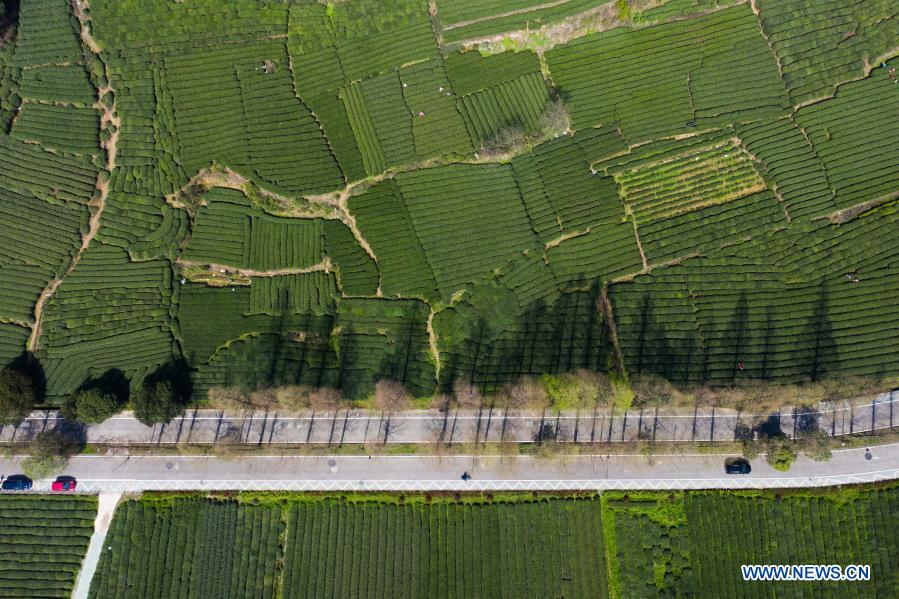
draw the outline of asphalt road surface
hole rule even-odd
[[[764,417],[769,435],[777,430],[792,437],[798,427],[813,425],[834,436],[899,427],[899,393],[893,392],[870,398],[821,406],[820,411],[802,413],[798,416],[788,409],[761,417],[723,409],[657,409],[632,410],[618,414],[601,411],[564,412],[558,415],[501,410],[407,411],[392,415],[354,410],[292,414],[275,411],[227,415],[217,410],[193,410],[163,426],[148,427],[137,421],[129,411],[86,428],[88,443],[122,445],[152,445],[237,443],[254,445],[307,444],[435,443],[439,438],[442,443],[495,442],[502,441],[531,442],[546,425],[559,440],[570,442],[627,442],[639,439],[654,439],[658,442],[732,441],[748,431],[749,424]],[[0,426],[0,443],[26,443],[39,432],[55,426],[60,418],[58,411],[34,412],[20,427]]]
[[[102,455],[74,457],[64,473],[78,478],[80,491],[113,493],[152,490],[303,490],[328,491],[357,490],[425,491],[659,489],[714,488],[773,488],[835,485],[899,478],[899,443],[863,449],[837,450],[829,462],[815,462],[801,456],[787,473],[775,471],[761,457],[753,461],[751,475],[725,475],[723,465],[725,456],[700,454],[652,457],[640,455],[601,455],[570,457],[540,458],[521,456],[303,456],[203,457]],[[21,471],[17,458],[0,460],[0,472],[7,476]],[[34,491],[47,491],[51,480],[35,481]],[[472,480],[464,481],[459,477],[468,470]]]

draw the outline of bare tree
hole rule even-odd
[[[480,408],[483,402],[483,398],[480,392],[476,386],[465,378],[459,377],[453,383],[453,398],[455,402],[460,408],[469,409]]]
[[[445,393],[438,393],[431,402],[429,406],[430,409],[437,410],[442,412],[447,411],[451,408],[453,400],[452,395]]]
[[[287,411],[295,412],[310,408],[310,398],[313,390],[310,387],[303,385],[292,385],[288,386],[280,387],[275,391],[277,404]]]
[[[662,377],[652,373],[642,372],[631,377],[630,385],[634,395],[634,406],[641,407],[666,405],[671,403],[675,396],[675,391],[671,383]]]
[[[560,98],[556,98],[548,102],[540,118],[539,127],[542,135],[553,136],[558,136],[569,131],[570,127],[570,120],[567,108]]]
[[[465,378],[459,377],[453,382],[453,394],[456,405],[460,408],[472,410],[476,408],[478,412],[474,441],[476,445],[480,439],[482,424],[482,414],[486,398],[481,393],[477,386]],[[488,417],[488,427],[490,416],[492,414],[492,403]]]
[[[517,125],[511,125],[500,129],[485,139],[484,140],[481,147],[481,154],[485,157],[495,157],[516,151],[526,145],[527,141],[527,137],[523,129]]]
[[[315,412],[333,413],[330,419],[330,429],[328,435],[328,444],[333,442],[338,415],[336,414],[343,404],[347,403],[339,390],[331,387],[321,387],[310,392],[308,397],[309,405],[313,411],[313,419],[310,423],[308,435],[310,438],[312,434],[312,429],[315,423]]]
[[[253,409],[258,409],[267,411],[276,407],[277,405],[277,396],[275,390],[268,388],[254,391],[249,394],[250,404]]]
[[[408,409],[410,402],[409,394],[402,383],[392,380],[381,380],[376,384],[375,393],[375,404],[383,411],[390,413],[403,410]]]
[[[322,387],[314,390],[309,393],[308,400],[310,408],[315,411],[334,411],[339,409],[344,400],[341,392],[337,389],[329,387]]]
[[[447,433],[451,432],[450,423],[451,418],[450,413],[453,403],[453,399],[451,395],[444,393],[438,393],[431,403],[430,408],[439,412],[439,415],[430,420],[427,425],[427,428],[433,437],[435,447],[435,451],[439,451],[442,444],[447,441]]]
[[[534,377],[525,375],[514,382],[504,386],[501,397],[506,406],[510,409],[517,410],[530,409],[541,410],[547,407],[549,400],[544,386],[539,380]]]
[[[250,408],[250,399],[247,393],[237,387],[213,387],[208,390],[208,394],[209,406],[223,411],[227,413],[240,413]]]
[[[649,441],[649,458],[651,462],[655,444],[656,434],[658,423],[658,414],[659,406],[671,405],[678,394],[672,384],[662,377],[653,373],[641,372],[632,377],[630,382],[634,397],[634,406],[640,408],[640,416],[641,424],[644,417],[643,408],[652,408],[652,423],[645,428],[641,426],[638,432],[638,439]]]
[[[255,410],[270,410],[278,404],[278,395],[274,389],[261,389],[250,392],[238,387],[215,387],[208,390],[208,397],[210,406],[228,413],[240,413],[251,412]]]
[[[844,376],[839,378],[825,379],[802,384],[785,384],[755,379],[739,380],[734,387],[699,387],[690,389],[686,396],[692,399],[699,406],[713,406],[734,408],[762,416],[789,407],[814,405],[822,401],[837,402],[874,394],[888,390],[889,386],[887,381],[880,382],[864,377]]]
[[[544,411],[550,402],[543,384],[540,380],[532,376],[526,375],[513,382],[505,384],[498,399],[504,408],[504,412],[500,435],[500,442],[505,443],[509,422],[508,418],[509,413],[528,409]]]
[[[392,380],[381,380],[376,384],[375,393],[375,404],[386,415],[386,419],[382,423],[382,428],[384,435],[383,443],[387,443],[390,432],[392,415],[396,412],[410,408],[410,397],[408,392],[402,383]]]
[[[581,412],[592,408],[593,416],[593,428],[595,432],[595,421],[599,404],[607,405],[612,396],[612,384],[604,374],[582,368],[574,373],[575,381],[576,405],[577,409],[573,439],[576,443],[579,439],[579,428]]]

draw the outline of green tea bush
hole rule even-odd
[[[70,597],[94,528],[94,521],[97,511],[97,497],[89,495],[71,495],[63,497],[19,495],[0,497],[0,529],[3,533],[0,543],[0,581],[4,594],[24,599],[43,597]]]

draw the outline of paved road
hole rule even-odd
[[[87,599],[89,595],[90,585],[101,556],[104,542],[117,505],[121,498],[121,493],[101,493],[99,497],[98,510],[95,520],[95,527],[83,562],[78,574],[72,595],[72,599]]]
[[[816,462],[800,457],[788,473],[774,471],[761,459],[753,460],[753,474],[745,476],[723,474],[723,456],[689,455],[657,457],[652,459],[639,455],[562,457],[551,460],[530,457],[466,456],[264,456],[234,458],[208,457],[120,456],[80,456],[73,459],[65,473],[78,477],[80,489],[86,492],[136,492],[146,490],[422,490],[512,490],[734,488],[769,488],[834,485],[899,478],[899,447],[899,443],[865,449],[838,450],[829,462]],[[0,460],[0,472],[8,475],[19,471],[18,458]],[[51,481],[36,481],[35,490],[47,490]],[[460,481],[460,475],[467,470],[472,474],[472,481]]]
[[[214,410],[192,410],[164,426],[146,427],[127,412],[86,429],[88,443],[162,445],[179,443],[204,444],[232,442],[255,445],[284,444],[435,443],[439,438],[445,443],[505,441],[529,442],[534,440],[538,431],[547,426],[564,442],[624,442],[653,438],[657,441],[731,441],[739,436],[739,427],[767,418],[766,426],[794,436],[797,419],[791,409],[761,417],[724,409],[634,410],[618,415],[603,411],[567,412],[557,415],[485,409],[480,411],[416,411],[402,412],[389,417],[377,412],[351,411],[287,414],[274,411],[230,415]],[[823,430],[835,436],[899,426],[899,393],[886,393],[872,398],[821,406],[817,412],[802,415],[798,420],[807,423],[813,421]],[[0,427],[0,443],[26,442],[39,432],[56,425],[60,418],[58,411],[35,412],[23,425]]]

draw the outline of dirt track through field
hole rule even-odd
[[[181,266],[206,268],[231,274],[236,274],[248,277],[272,277],[277,276],[307,274],[315,272],[331,272],[332,266],[330,259],[327,258],[312,266],[304,268],[290,268],[267,271],[261,271],[249,269],[237,268],[226,265],[196,262],[179,258],[175,263]]]
[[[40,295],[34,307],[34,322],[27,346],[28,352],[35,352],[39,347],[44,305],[54,295],[65,278],[74,270],[99,230],[101,217],[105,207],[105,202],[108,195],[108,180],[102,172],[97,177],[96,186],[97,192],[94,198],[87,204],[91,212],[88,231],[82,235],[82,242],[78,252],[62,276],[52,279]],[[101,128],[106,122],[115,125],[115,131],[106,142],[101,139],[101,145],[106,152],[107,158],[106,170],[110,173],[115,166],[116,146],[121,122],[115,111],[115,106],[109,107],[97,102],[96,106],[101,112]],[[73,11],[81,26],[81,39],[88,49],[99,57],[99,48],[90,32],[82,1],[72,0]],[[102,90],[97,90],[100,95],[111,91],[109,84]]]
[[[501,13],[486,16],[445,25],[443,30],[449,30],[467,26],[485,21],[508,17],[535,11],[542,10],[568,3],[570,0],[558,0],[554,1]],[[439,6],[437,14],[439,18]]]
[[[613,0],[574,14],[569,15],[557,21],[532,29],[519,29],[463,40],[462,45],[486,44],[493,51],[499,52],[506,50],[502,42],[509,40],[522,47],[529,47],[540,55],[545,51],[557,45],[566,43],[589,34],[608,30],[632,23],[628,17],[623,20],[619,17],[617,2]],[[630,0],[630,13],[641,12],[663,4],[658,0]],[[553,2],[529,8],[522,9],[498,16],[512,16],[565,4],[560,2]],[[465,22],[455,23],[445,27],[445,31],[466,25],[496,18],[492,16]],[[714,12],[730,5],[726,5],[694,13],[690,16],[695,16]]]
[[[430,312],[427,321],[427,329],[429,345],[429,351],[434,362],[435,368],[435,378],[439,383],[441,371],[441,362],[438,341],[438,337],[433,326],[433,319],[436,313],[433,308],[429,304]]]

